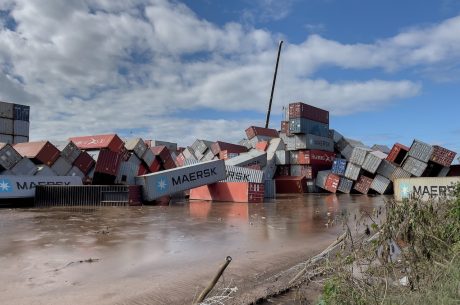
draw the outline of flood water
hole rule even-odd
[[[190,304],[193,298],[213,277],[218,267],[228,255],[234,259],[225,273],[226,280],[250,280],[262,274],[278,271],[302,261],[319,252],[331,243],[344,230],[340,220],[345,217],[353,221],[363,213],[370,213],[384,204],[385,197],[352,196],[346,195],[306,195],[281,195],[277,200],[261,204],[209,202],[203,201],[180,202],[165,206],[78,208],[0,209],[0,304],[164,304]]]

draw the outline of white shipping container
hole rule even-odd
[[[14,120],[13,127],[13,134],[18,136],[22,136],[29,137],[29,132],[30,126],[29,122],[25,121],[18,120]]]
[[[430,145],[421,141],[417,140],[414,140],[412,144],[408,153],[408,155],[425,163],[429,161],[433,152],[434,148]]]
[[[388,155],[380,151],[372,151],[366,155],[366,157],[362,166],[363,169],[373,174],[376,172],[380,164],[387,156]]]
[[[217,182],[226,179],[227,175],[226,174],[225,164],[223,160],[217,160],[213,161],[210,161],[198,163],[193,165],[176,168],[159,172],[136,177],[136,185],[142,185],[144,200],[148,201],[152,201],[163,196],[187,190],[201,186]]]
[[[80,177],[58,176],[0,176],[0,198],[31,198],[35,196],[35,187],[38,185],[82,185],[82,180]]]
[[[247,168],[236,166],[226,165],[226,170],[227,178],[222,181],[227,182],[244,182],[263,183],[264,181],[264,174],[262,170],[258,170]]]
[[[187,149],[186,147],[182,153],[186,160],[187,159],[196,159],[196,157],[194,153],[194,151],[191,147],[187,147]]]
[[[14,122],[12,119],[4,118],[0,118],[0,134],[13,135],[14,127]]]
[[[258,166],[264,167],[267,163],[267,157],[266,152],[258,151],[260,150],[255,150],[253,149],[248,152],[244,153],[242,153],[238,156],[225,161],[225,164],[228,165],[239,166],[243,167],[255,165],[260,165]]]
[[[361,167],[352,163],[348,162],[345,172],[345,174],[344,176],[349,179],[356,181],[357,180],[359,175],[361,172]]]
[[[141,159],[145,152],[148,148],[147,144],[145,143],[143,139],[139,138],[133,138],[135,139],[130,139],[125,142],[125,148],[129,151],[133,151],[135,155],[139,157]]]
[[[10,169],[22,159],[21,155],[9,144],[2,143],[4,144],[0,144],[0,168],[5,169]]]
[[[394,183],[394,196],[396,201],[401,201],[405,199],[417,198],[426,201],[430,199],[449,198],[451,197],[457,183],[460,183],[460,177],[424,177],[422,178],[408,178],[396,179]]]
[[[12,135],[8,135],[2,134],[0,132],[0,143],[4,143],[13,144],[17,142],[14,142],[14,139]]]
[[[289,151],[281,150],[279,152],[278,150],[275,154],[276,165],[286,165],[290,164],[290,160]]]
[[[13,119],[14,117],[14,104],[0,101],[0,117],[3,118]]]
[[[376,192],[380,194],[384,194],[389,190],[391,183],[391,181],[387,178],[383,176],[380,175],[376,175],[371,184],[370,188],[376,191]]]

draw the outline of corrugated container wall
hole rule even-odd
[[[13,116],[14,120],[27,121],[27,122],[29,121],[30,111],[30,106],[16,104],[15,103],[13,108],[14,113]]]
[[[14,127],[14,121],[11,119],[4,118],[0,118],[0,133],[3,134],[9,135],[13,135]]]
[[[304,118],[312,120],[326,124],[329,124],[329,112],[319,108],[299,102],[289,103],[289,119],[298,118]]]
[[[387,160],[396,164],[400,165],[403,161],[407,154],[410,148],[406,146],[399,143],[396,143],[392,148],[386,159]]]
[[[403,169],[408,172],[417,177],[423,176],[422,175],[425,170],[428,164],[424,162],[412,157],[408,157],[404,162],[403,165]]]
[[[147,144],[145,143],[143,139],[139,138],[135,138],[133,139],[129,139],[125,144],[125,148],[129,151],[133,151],[135,155],[139,157],[140,158],[142,158],[143,155],[148,148]]]
[[[0,143],[5,143],[12,144],[17,142],[14,142],[14,137],[12,135],[8,135],[0,134]]]
[[[348,195],[351,191],[353,186],[353,182],[355,181],[342,177],[340,177],[339,186],[338,184],[337,190],[343,193],[347,193]]]
[[[29,137],[29,133],[30,123],[27,121],[25,121],[15,120],[13,126],[13,131],[14,135],[21,136]]]
[[[329,129],[327,124],[322,123],[303,118],[298,118],[296,119],[291,119],[289,125],[289,129],[290,133],[295,134],[311,134],[324,137],[329,137]]]
[[[10,169],[19,162],[22,158],[20,154],[9,144],[4,143],[0,143],[0,168],[3,169]]]
[[[12,169],[11,167],[11,172],[15,174],[16,175],[26,175],[24,176],[34,175],[37,171],[37,165],[34,164],[31,160],[27,158],[22,158]]]
[[[107,148],[115,152],[121,152],[124,147],[124,142],[115,134],[109,134],[105,135],[101,135],[87,136],[75,137],[68,139],[75,143],[80,149],[89,150],[94,150]]]
[[[263,171],[246,168],[237,166],[226,165],[226,170],[227,178],[222,181],[229,182],[247,182],[262,183],[264,182],[264,178]]]
[[[245,130],[247,136],[249,140],[256,136],[264,136],[268,137],[275,138],[279,137],[278,131],[274,130],[276,129],[264,128],[255,126],[251,126]]]
[[[335,159],[333,162],[332,169],[332,173],[342,176],[345,175],[346,167],[347,167],[347,163],[346,159]]]
[[[16,144],[21,143],[25,143],[29,141],[29,137],[21,136],[12,136],[14,137],[10,137],[12,138],[12,142],[10,143],[14,143]],[[1,143],[1,138],[0,141]]]
[[[367,154],[364,162],[362,166],[363,169],[373,174],[376,172],[382,160],[386,159],[387,155],[387,154],[384,153],[379,151],[374,151]]]
[[[364,175],[360,175],[357,181],[354,186],[354,190],[355,190],[363,194],[367,194],[373,181],[373,179],[365,176]]]
[[[47,141],[40,141],[42,142],[37,142],[19,143],[14,145],[15,150],[22,156],[30,159],[37,164],[44,164],[50,166],[59,158],[60,152],[54,145]]]
[[[345,177],[352,180],[357,180],[359,175],[361,172],[361,167],[352,163],[348,163],[347,166],[345,173]]]
[[[457,154],[453,151],[449,150],[440,146],[435,145],[434,147],[433,145],[433,152],[431,157],[430,160],[445,167],[447,167],[451,165],[456,155]]]
[[[377,174],[379,174],[389,179],[391,179],[391,178],[397,167],[395,164],[387,160],[383,160],[380,164],[378,169],[377,170]]]
[[[14,104],[0,101],[0,117],[3,118],[13,119],[14,117]]]
[[[78,157],[73,164],[86,175],[91,170],[95,163],[95,160],[86,152],[82,152]]]
[[[412,157],[425,163],[429,161],[433,152],[433,146],[418,140],[414,140],[408,153],[408,155]]]
[[[61,156],[63,157],[69,162],[73,164],[77,158],[78,158],[81,153],[81,150],[71,141],[70,140],[61,151]]]
[[[267,163],[267,154],[264,152],[259,151],[255,150],[252,150],[246,153],[243,153],[238,156],[225,161],[225,164],[228,165],[238,166],[245,167],[247,166],[258,165],[262,167],[266,165]]]
[[[376,175],[376,176],[373,180],[371,185],[370,188],[374,190],[378,193],[381,194],[385,194],[391,187],[391,181],[387,178],[380,175]]]
[[[51,168],[57,175],[62,176],[66,175],[70,170],[72,168],[72,164],[65,159],[65,158],[61,156],[61,157],[58,158],[51,167]]]

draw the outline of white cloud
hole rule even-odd
[[[236,140],[242,136],[244,128],[251,121],[232,117],[233,111],[246,111],[263,115],[268,101],[279,34],[234,23],[218,26],[199,17],[183,4],[162,0],[98,1],[92,0],[70,1],[32,1],[20,0],[7,3],[17,24],[16,32],[0,27],[0,98],[32,104],[32,137],[36,139],[47,137],[55,138],[87,133],[110,132],[116,130],[145,130],[145,136],[187,139],[208,134]],[[343,114],[374,109],[395,101],[416,95],[422,90],[419,83],[407,80],[384,81],[380,80],[333,82],[321,79],[312,79],[316,71],[324,66],[334,66],[347,69],[381,68],[390,71],[417,66],[428,67],[438,63],[443,64],[460,56],[460,39],[454,34],[460,32],[460,16],[426,28],[415,28],[372,44],[345,44],[314,35],[299,44],[286,43],[282,55],[273,111],[279,112],[282,104],[295,100],[304,100],[328,109],[334,114]],[[178,119],[173,113],[205,108],[229,112],[225,117],[211,120]]]

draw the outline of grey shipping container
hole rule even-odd
[[[378,169],[377,170],[377,174],[379,174],[387,178],[387,179],[391,179],[392,175],[398,166],[389,161],[385,160],[383,160],[380,164]]]
[[[189,147],[186,147],[182,153],[185,159],[196,159],[196,158],[193,148]]]
[[[321,189],[316,186],[316,179],[307,179],[306,182],[306,191],[309,193],[316,193],[321,192]]]
[[[2,134],[13,135],[14,133],[14,123],[13,119],[4,118],[0,118],[0,133]]]
[[[23,143],[29,142],[29,137],[21,136],[14,136],[12,141],[13,141],[14,144]]]
[[[213,160],[213,159],[215,156],[212,151],[211,149],[208,149],[205,154],[203,158],[201,159],[204,161],[208,161]]]
[[[286,145],[286,149],[290,151],[293,150],[309,149],[316,150],[322,150],[332,152],[334,151],[334,147],[333,140],[329,138],[312,135],[296,135],[291,137],[282,138]]]
[[[247,168],[236,166],[226,165],[226,170],[227,178],[222,181],[227,182],[246,182],[263,183],[264,181],[264,174],[262,170],[258,170]]]
[[[343,193],[347,193],[347,194],[351,192],[353,186],[353,182],[355,181],[342,177],[341,177],[338,185],[337,190]]]
[[[78,157],[81,153],[81,150],[71,141],[69,141],[65,147],[61,150],[61,156],[67,160],[68,162],[73,163]]]
[[[338,143],[340,141],[344,138],[342,134],[340,134],[337,130],[333,129],[332,128],[329,132],[331,136],[329,136],[333,139],[334,143]]]
[[[385,194],[391,187],[391,181],[387,178],[383,176],[377,174],[371,184],[370,188],[380,194]]]
[[[14,104],[0,101],[0,117],[3,118],[13,119],[14,117]]]
[[[165,146],[169,151],[173,152],[177,151],[177,143],[170,142],[157,140],[151,140],[151,145],[152,147],[157,146]]]
[[[22,158],[21,156],[11,145],[3,143],[4,144],[0,144],[0,169],[10,169],[19,162]]]
[[[276,173],[276,161],[274,156],[271,157],[273,158],[267,159],[267,163],[264,167],[263,170],[265,180],[266,179],[273,179]]]
[[[412,144],[408,153],[408,155],[425,163],[429,161],[433,152],[433,146],[418,140],[414,140]]]
[[[367,148],[361,147],[356,147],[349,145],[347,145],[344,150],[341,151],[341,153],[348,161],[357,165],[362,166],[365,160],[366,156],[371,150]]]
[[[163,171],[136,177],[136,185],[142,185],[144,200],[148,201],[152,201],[160,197],[183,191],[205,185],[213,183],[226,179],[226,172],[224,160],[215,160],[213,161],[202,162],[196,164]]]
[[[12,135],[10,135],[0,134],[0,143],[5,143],[12,144],[17,142],[14,142],[14,139]]]
[[[440,198],[451,197],[455,188],[455,184],[460,183],[460,177],[426,177],[422,178],[410,178],[396,179],[394,183],[394,196],[397,202],[405,199],[416,198],[426,201],[427,200]]]
[[[269,142],[269,144],[267,150],[267,155],[272,156],[274,156],[277,151],[281,151],[285,149],[285,145],[282,139],[280,138],[272,138]]]
[[[151,150],[149,149],[147,149],[144,153],[141,158],[145,163],[149,168],[155,160],[155,156]]]
[[[278,165],[286,165],[290,164],[290,162],[289,151],[281,150],[280,150],[275,153],[276,163]]]
[[[289,124],[289,129],[290,133],[297,134],[310,134],[323,137],[329,137],[329,128],[328,124],[323,123],[311,120],[304,118],[297,118],[293,119],[290,119]]]
[[[38,165],[37,167],[37,171],[35,174],[35,176],[57,176],[59,175],[48,166],[46,165]]]
[[[203,152],[203,153],[197,150],[195,152],[195,156],[197,160],[201,160],[203,159],[206,152],[207,151]]]
[[[25,121],[29,121],[30,111],[30,106],[24,105],[14,104],[13,109],[14,107],[14,110],[13,119],[18,120]]]
[[[348,163],[347,166],[344,176],[349,179],[356,181],[357,180],[359,175],[361,172],[361,167],[352,163]]]
[[[82,179],[85,178],[85,174],[78,168],[79,167],[73,166],[67,174],[66,172],[66,176],[76,176],[82,178]]]
[[[145,152],[148,148],[147,144],[145,143],[143,139],[139,138],[133,138],[135,139],[130,139],[125,142],[125,148],[129,151],[133,151],[135,155],[139,157],[141,159]],[[150,161],[149,166],[151,163]]]
[[[375,173],[377,170],[380,164],[387,156],[388,155],[380,151],[374,151],[367,154],[363,164],[362,167],[365,170],[371,173]]]
[[[375,144],[370,148],[374,151],[379,151],[384,153],[388,155],[389,154],[391,150],[388,146],[384,145]]]
[[[24,136],[28,137],[29,135],[30,123],[26,121],[14,120],[13,127],[13,134],[15,135]]]
[[[410,156],[406,158],[406,159],[403,163],[403,164],[402,168],[406,171],[417,177],[423,176],[422,175],[425,170],[427,166],[427,163],[413,157]]]
[[[27,158],[22,158],[12,169],[11,167],[11,172],[12,172],[16,175],[25,175],[25,176],[29,175],[33,175],[37,172],[37,167],[31,160]]]
[[[271,180],[264,180],[264,198],[276,198],[276,184],[275,180],[269,179]]]
[[[242,167],[256,165],[263,167],[267,164],[267,157],[266,153],[261,151],[255,150],[250,150],[249,152],[245,153],[241,153],[240,155],[230,159],[226,160],[225,163],[227,165],[240,166]]]
[[[115,182],[117,184],[134,185],[135,183],[135,177],[137,176],[139,168],[139,163],[138,165],[136,161],[132,162],[128,161],[122,161],[118,170]]]
[[[72,164],[63,157],[61,156],[55,161],[51,167],[51,168],[56,174],[60,176],[64,176],[72,167]]]
[[[207,149],[210,149],[213,143],[212,141],[204,140],[196,140],[191,146],[195,152],[195,156],[198,153],[204,154]]]
[[[392,174],[390,178],[391,181],[393,181],[398,178],[407,178],[411,177],[411,173],[407,172],[407,171],[400,167],[396,167],[396,168]]]
[[[239,141],[238,144],[247,147],[245,148],[251,149],[252,147],[252,146],[251,142],[247,139],[243,139]]]

